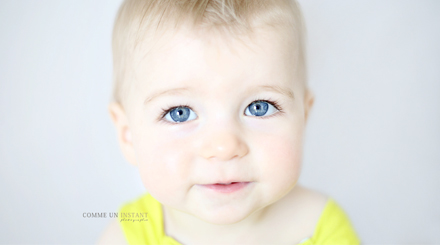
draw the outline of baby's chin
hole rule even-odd
[[[244,220],[261,208],[258,202],[235,202],[231,201],[233,202],[215,205],[209,204],[200,204],[191,206],[188,213],[199,219],[211,224],[224,225],[234,224]]]
[[[205,221],[205,222],[217,225],[229,225],[233,224],[238,223],[243,220],[250,216],[253,212],[255,210],[240,210],[232,209],[230,210],[225,210],[214,212],[200,210],[195,213],[191,214],[193,215],[199,219]]]

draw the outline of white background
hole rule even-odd
[[[301,1],[308,28],[308,56],[310,83],[316,95],[316,101],[307,130],[304,164],[301,183],[333,196],[348,213],[364,244],[440,243],[440,1],[362,0]],[[135,168],[127,163],[120,152],[115,133],[106,109],[111,90],[111,33],[113,21],[121,0],[38,0],[0,0],[0,243],[66,243],[94,243],[110,219],[84,219],[83,212],[114,212],[123,203],[140,195],[144,190]]]

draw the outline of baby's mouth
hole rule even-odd
[[[227,185],[232,184],[239,183],[241,182],[230,182],[228,183],[215,183],[215,185]]]
[[[200,185],[203,187],[210,190],[221,193],[230,193],[238,191],[248,186],[251,182],[228,182],[224,183],[219,183]]]

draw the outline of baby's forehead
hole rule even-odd
[[[289,52],[289,46],[283,44],[284,40],[272,31],[263,30],[256,32],[251,36],[233,37],[232,36],[220,35],[222,33],[196,33],[186,30],[173,33],[167,33],[150,43],[145,43],[143,48],[139,49],[138,60],[136,69],[139,73],[137,77],[154,76],[169,80],[187,77],[222,77],[226,78],[234,76],[236,77],[242,75],[247,76],[268,75],[260,73],[267,73],[282,72],[282,69],[292,66],[292,52]]]
[[[265,28],[261,28],[255,29],[252,33],[238,36],[221,30],[198,30],[182,28],[178,31],[170,30],[164,30],[160,35],[150,36],[144,39],[139,47],[135,52],[139,64],[145,65],[146,62],[152,65],[160,63],[162,61],[172,62],[172,58],[186,58],[189,62],[195,58],[204,59],[208,62],[216,60],[221,63],[221,58],[226,58],[230,60],[235,57],[243,62],[254,62],[255,58],[265,56],[268,60],[279,59],[289,60],[295,55],[292,48],[294,46],[287,40],[276,30]]]

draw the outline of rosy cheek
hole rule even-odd
[[[265,140],[261,140],[261,145],[258,147],[265,150],[261,155],[262,163],[261,176],[270,183],[272,183],[274,188],[282,188],[290,186],[297,181],[300,173],[302,153],[301,134],[296,135],[291,133],[289,134],[275,134],[270,136],[266,136]]]
[[[188,170],[191,169],[187,166],[190,164],[191,154],[190,150],[186,148],[186,144],[180,140],[165,138],[149,137],[151,140],[146,140],[140,143],[140,150],[137,151],[138,157],[139,170],[141,174],[141,178],[147,190],[158,198],[162,196],[167,196],[166,193],[175,193],[184,186],[185,182],[188,178],[189,174]]]

